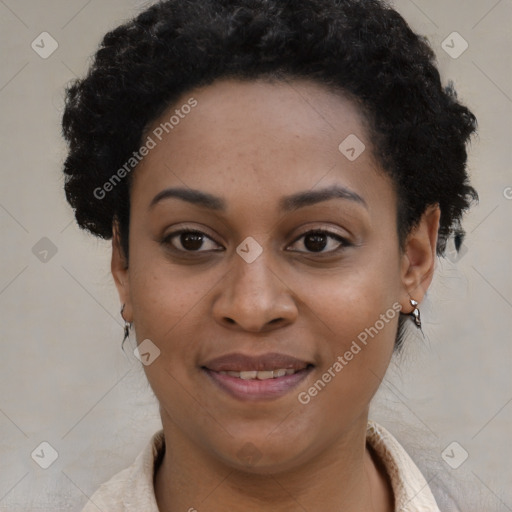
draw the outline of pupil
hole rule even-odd
[[[203,243],[203,235],[196,233],[182,233],[180,237],[181,244],[185,249],[194,251],[200,249]]]
[[[316,252],[321,252],[326,247],[327,241],[327,235],[319,233],[321,234],[311,234],[306,236],[305,241],[305,245],[308,250]]]

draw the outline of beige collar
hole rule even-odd
[[[116,475],[98,489],[82,512],[96,512],[100,509],[111,512],[158,512],[153,483],[155,464],[164,452],[165,444],[163,429],[154,434],[147,446],[138,456],[132,465]],[[368,421],[367,442],[382,461],[390,479],[394,494],[396,512],[440,512],[427,482],[417,467],[401,445],[385,428],[372,421]]]

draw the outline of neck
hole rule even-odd
[[[315,512],[338,509],[342,503],[344,512],[358,512],[362,510],[377,512],[391,512],[393,503],[392,492],[386,475],[366,446],[366,415],[326,450],[302,463],[284,471],[261,470],[257,473],[250,471],[242,471],[223,462],[194,443],[162,414],[166,446],[165,454],[155,476],[155,492],[160,512],[199,511],[219,512],[231,509],[240,509],[250,512],[268,509],[278,512],[305,510]]]

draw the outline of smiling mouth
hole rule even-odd
[[[252,370],[240,371],[219,371],[218,373],[223,375],[227,375],[245,380],[263,380],[274,379],[286,376],[287,375],[292,375],[302,370],[286,369],[284,369],[256,371]]]
[[[308,376],[312,372],[314,367],[312,363],[282,354],[270,353],[259,356],[250,356],[238,353],[234,353],[214,359],[201,366],[201,370],[213,381],[218,389],[239,400],[247,401],[276,399],[287,394]]]

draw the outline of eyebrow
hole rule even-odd
[[[154,197],[149,206],[150,209],[154,207],[160,201],[171,198],[177,198],[188,202],[194,204],[205,207],[209,209],[220,211],[226,211],[226,204],[224,200],[208,193],[193,189],[185,188],[168,188],[160,192]]]
[[[297,193],[282,199],[280,203],[281,210],[287,212],[296,209],[332,199],[346,199],[360,204],[368,209],[366,202],[359,194],[345,187],[336,185],[318,190],[311,190]]]
[[[280,200],[280,209],[285,212],[332,199],[346,199],[358,203],[367,208],[367,203],[359,194],[345,187],[335,185],[324,189],[304,191],[285,197]],[[154,197],[149,206],[149,209],[153,208],[156,204],[166,199],[175,198],[216,211],[226,211],[226,200],[208,193],[193,189],[177,187],[178,188],[168,188],[160,192]]]

